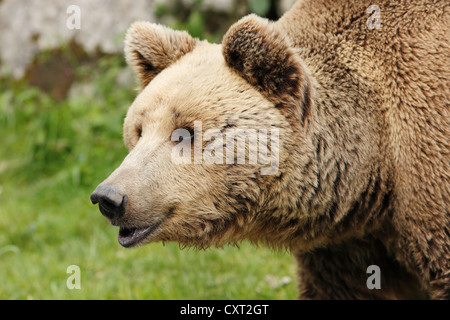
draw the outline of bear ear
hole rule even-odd
[[[289,40],[285,34],[276,28],[275,24],[252,14],[243,18],[231,27],[224,37],[222,44],[223,55],[228,66],[234,70],[252,85],[256,87],[260,92],[289,118],[293,118],[304,124],[310,112],[311,98],[310,80],[302,61],[296,50],[292,47]]]
[[[141,84],[141,89],[145,88],[152,79],[159,73],[185,54],[193,50],[198,41],[193,38],[185,31],[176,31],[160,25],[147,22],[136,22],[128,29],[125,41],[125,54],[128,64],[134,69],[138,76]]]

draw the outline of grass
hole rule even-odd
[[[80,77],[89,84],[90,94],[74,95],[59,104],[35,88],[3,79],[0,83],[0,299],[293,299],[297,296],[294,259],[288,254],[254,246],[244,242],[239,248],[229,247],[199,251],[192,249],[179,249],[177,244],[153,244],[130,250],[120,247],[117,241],[117,228],[110,226],[95,207],[90,204],[89,197],[92,190],[119,165],[126,153],[121,136],[123,118],[136,93],[129,88],[117,89],[116,79],[124,66],[121,58],[107,57],[100,61],[96,71],[79,69]],[[69,290],[65,284],[69,276],[66,268],[75,264],[81,269],[81,290]],[[284,276],[291,279],[286,285],[282,280]]]

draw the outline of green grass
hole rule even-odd
[[[121,136],[123,118],[136,93],[129,89],[118,89],[115,80],[123,65],[122,59],[108,57],[100,61],[97,72],[87,77],[92,71],[80,69],[80,77],[91,84],[92,92],[86,95],[73,97],[58,104],[43,93],[20,83],[0,79],[0,299],[296,299],[295,261],[289,254],[242,243],[240,248],[230,247],[200,251],[189,249],[180,250],[177,244],[153,244],[131,250],[123,249],[117,242],[117,228],[110,226],[89,200],[90,193],[121,161],[126,153]],[[69,290],[65,284],[69,276],[66,272],[69,265],[79,265],[81,272],[81,290]],[[289,277],[293,281],[279,286],[281,277]]]

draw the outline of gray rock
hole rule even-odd
[[[0,74],[10,74],[17,78],[22,77],[28,65],[36,55],[44,50],[57,48],[73,40],[82,45],[86,52],[91,53],[98,49],[105,53],[120,53],[123,48],[123,36],[125,31],[132,22],[138,20],[156,21],[153,12],[155,0],[60,0],[5,0],[0,3],[0,59],[2,63],[0,69]],[[66,10],[72,5],[78,6],[80,11],[80,29],[70,29],[67,25],[69,19],[69,26],[74,13]]]

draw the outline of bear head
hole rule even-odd
[[[290,228],[290,220],[299,218],[298,212],[301,206],[292,191],[312,183],[308,173],[301,174],[302,168],[308,165],[311,151],[314,147],[304,137],[308,129],[312,103],[309,72],[287,37],[273,22],[251,15],[242,19],[230,28],[220,45],[192,38],[188,33],[145,22],[137,22],[131,26],[126,36],[125,51],[127,61],[137,74],[141,88],[124,121],[124,141],[130,152],[123,162],[91,195],[92,203],[99,203],[100,211],[115,225],[120,227],[119,241],[122,246],[129,247],[157,241],[174,241],[187,246],[205,247],[235,243],[244,240],[284,243],[283,234],[272,227]]]

